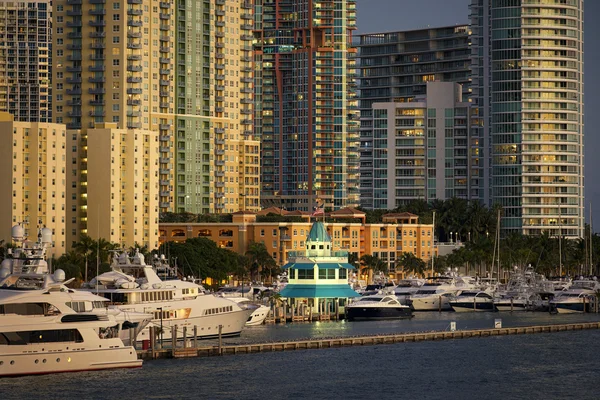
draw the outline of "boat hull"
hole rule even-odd
[[[552,303],[553,308],[559,313],[563,314],[576,313],[583,313],[587,311],[588,305],[584,305],[583,303],[579,302],[567,302],[563,303]]]
[[[506,312],[525,311],[529,310],[527,304],[523,302],[519,302],[515,301],[511,304],[510,301],[503,301],[501,302],[494,302],[494,304],[497,310],[501,312]]]
[[[246,322],[245,326],[257,326],[263,324],[270,311],[270,308],[265,306],[261,306],[252,312],[252,313],[248,318]]]
[[[0,346],[0,377],[31,375],[86,371],[120,368],[136,368],[142,366],[142,360],[137,360],[137,354],[134,348],[129,346],[125,347],[98,349],[86,349],[70,351],[65,349],[49,351],[43,351],[42,346],[36,351],[37,345],[26,345],[24,346]]]
[[[214,315],[206,315],[184,319],[170,319],[162,321],[162,341],[172,340],[172,335],[173,327],[176,327],[177,335],[177,340],[183,340],[184,328],[186,328],[186,338],[194,338],[194,327],[196,327],[196,338],[201,340],[219,337],[219,326],[221,326],[220,337],[234,337],[240,335],[253,310],[240,309],[236,311]],[[154,319],[137,337],[138,342],[150,339],[149,329],[150,325],[160,330],[161,324],[160,319]]]
[[[374,320],[397,319],[405,319],[413,317],[412,310],[408,307],[345,307],[346,318],[350,321],[357,320]]]
[[[411,298],[410,303],[411,307],[416,311],[437,311],[441,310],[443,311],[447,311],[451,310],[451,308],[448,297],[444,296],[439,296],[437,297]],[[441,300],[441,305],[439,304]]]
[[[495,311],[494,302],[451,302],[452,309],[456,312],[488,312]]]

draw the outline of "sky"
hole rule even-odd
[[[584,89],[585,113],[584,118],[585,156],[584,161],[586,222],[589,218],[590,202],[594,210],[594,232],[600,232],[600,157],[594,152],[600,150],[600,136],[598,132],[600,125],[600,74],[594,70],[598,71],[600,60],[600,24],[593,20],[593,16],[600,16],[600,0],[586,0],[584,11]],[[357,0],[357,33],[371,33],[408,30],[468,23],[468,6],[471,0]]]

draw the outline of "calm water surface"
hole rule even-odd
[[[460,340],[270,353],[178,360],[157,360],[145,363],[142,369],[108,371],[15,378],[0,380],[0,399],[55,399],[179,399],[186,398],[219,399],[364,399],[378,398],[433,399],[600,399],[600,330],[496,337]],[[599,320],[596,315],[553,316],[541,313],[505,314],[491,313],[465,314],[420,314],[410,321],[302,324],[257,327],[244,332],[244,336],[228,342],[247,342],[335,336],[446,329],[452,320],[456,321],[458,330],[492,326],[494,319],[501,318],[504,326],[513,326]]]

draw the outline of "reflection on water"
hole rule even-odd
[[[142,369],[105,371],[16,378],[0,380],[1,399],[43,398],[48,399],[171,399],[192,398],[215,399],[369,399],[373,398],[434,399],[598,399],[596,386],[600,345],[600,330],[494,337],[471,339],[269,353],[218,357],[145,362]],[[599,320],[596,315],[557,316],[540,313],[505,314],[493,313],[470,314],[432,313],[420,314],[410,321],[357,322],[348,323],[340,322],[262,326],[245,331],[243,337],[227,341],[264,341],[316,336],[320,337],[444,329],[454,320],[459,329],[493,326],[494,319],[501,318],[504,326],[512,326]]]

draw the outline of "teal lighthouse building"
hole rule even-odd
[[[344,308],[349,298],[361,296],[350,287],[348,277],[355,268],[348,261],[348,252],[333,252],[331,239],[323,223],[317,220],[312,226],[306,241],[306,248],[304,252],[288,252],[289,262],[282,268],[287,271],[288,283],[280,293],[282,297],[290,299],[290,305],[298,309],[303,308],[322,314],[334,314],[337,318]]]

